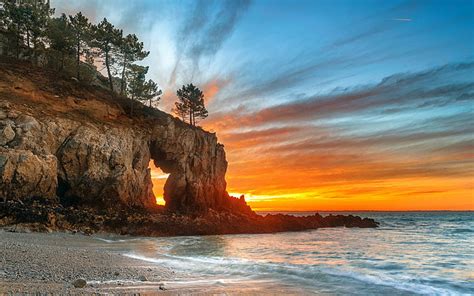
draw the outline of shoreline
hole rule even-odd
[[[108,238],[117,238],[122,237],[117,235],[98,235],[90,236],[60,232],[47,233],[29,232],[10,232],[0,229],[0,249],[2,253],[0,257],[0,295],[20,294],[27,295],[40,293],[77,295],[90,294],[125,294],[156,295],[214,295],[218,294],[235,295],[304,295],[305,291],[299,291],[274,283],[255,282],[253,286],[241,286],[239,281],[222,283],[203,280],[193,280],[187,274],[178,274],[172,269],[161,266],[155,262],[149,262],[128,256],[126,250],[121,248],[119,244],[111,244],[107,242]],[[74,287],[74,282],[79,279],[86,280],[86,285],[81,288]]]
[[[3,252],[0,256],[0,294],[23,293],[29,294],[49,292],[54,294],[97,293],[109,293],[114,292],[125,293],[138,292],[143,293],[159,291],[167,295],[168,291],[163,290],[163,282],[173,279],[174,271],[160,266],[121,255],[119,250],[115,250],[107,247],[106,243],[95,238],[78,234],[70,234],[58,232],[52,233],[13,233],[0,230],[0,248]],[[81,278],[87,282],[86,286],[82,288],[75,288],[73,282]]]

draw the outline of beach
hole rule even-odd
[[[87,236],[82,234],[60,233],[44,233],[12,232],[0,230],[0,295],[35,294],[39,293],[44,294],[62,295],[117,294],[128,295],[132,294],[149,295],[224,295],[277,295],[283,293],[290,295],[302,294],[274,286],[269,290],[260,285],[240,287],[238,283],[227,282],[225,287],[218,283],[210,281],[175,281],[176,274],[171,268],[163,267],[156,263],[136,259],[123,255],[121,248],[111,243],[109,235],[95,236]],[[113,236],[114,242],[140,240],[140,238]],[[75,281],[80,279],[86,280],[86,286],[79,288],[74,286]]]
[[[154,237],[113,235],[101,233],[90,235],[66,233],[15,233],[0,231],[0,294],[34,293],[73,294],[93,294],[190,295],[405,295],[472,295],[474,291],[472,266],[474,262],[474,254],[471,247],[474,236],[474,216],[472,212],[358,212],[357,215],[374,217],[381,222],[380,228],[324,228],[315,230],[266,234],[254,234]],[[74,288],[73,281],[84,278],[86,286],[82,288]]]
[[[173,274],[171,270],[137,260],[125,257],[106,249],[100,241],[83,235],[59,233],[14,233],[2,231],[0,235],[0,248],[2,252],[0,259],[0,293],[14,293],[19,292],[34,293],[38,292],[67,293],[79,292],[84,293],[103,293],[115,291],[134,292],[159,290],[162,285],[162,281],[172,278]],[[83,288],[75,288],[72,283],[79,279],[86,279],[87,285]]]

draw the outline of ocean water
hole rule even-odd
[[[165,284],[169,287],[178,289],[189,287],[232,289],[255,289],[262,292],[283,291],[287,294],[343,295],[474,295],[474,212],[371,212],[367,213],[353,213],[365,217],[371,217],[382,223],[379,229],[331,228],[300,232],[290,232],[273,234],[206,236],[155,238],[105,239],[119,249],[126,256],[169,267],[176,271],[176,280]]]

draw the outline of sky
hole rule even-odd
[[[204,128],[216,133],[220,142],[224,144],[229,165],[227,175],[228,191],[235,196],[244,195],[253,209],[265,211],[368,210],[474,210],[474,123],[473,110],[474,88],[474,1],[453,0],[449,1],[309,0],[173,1],[139,0],[52,0],[57,13],[74,13],[81,11],[95,23],[105,17],[126,33],[136,33],[151,53],[143,63],[150,66],[149,77],[157,82],[164,92],[159,108],[169,113],[176,99],[176,89],[191,82],[204,90],[209,117],[199,123]],[[166,177],[154,168],[155,193],[159,196]]]

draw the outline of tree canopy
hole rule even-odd
[[[91,52],[90,50],[91,46],[92,34],[92,26],[87,18],[79,11],[75,16],[69,16],[70,28],[71,33],[72,31],[74,45],[76,64],[76,77],[79,81],[80,77],[80,68],[81,56],[90,57]]]
[[[187,85],[183,85],[181,89],[177,90],[178,102],[175,103],[175,108],[174,110],[177,115],[182,118],[183,121],[186,121],[190,124],[196,126],[197,120],[206,118],[208,116],[208,112],[205,107],[204,100],[204,95],[202,91],[198,88],[192,84]]]
[[[93,31],[94,33],[93,44],[98,50],[97,52],[99,57],[103,58],[103,63],[106,68],[107,72],[110,90],[114,91],[112,71],[111,69],[117,61],[117,51],[122,39],[122,30],[116,28],[105,18],[96,26],[95,26]]]
[[[122,68],[121,79],[121,86],[120,93],[123,94],[126,88],[126,75],[127,71],[133,63],[137,62],[142,60],[148,56],[150,52],[143,50],[143,42],[140,42],[135,34],[129,34],[120,41],[119,49],[121,57],[120,63]]]
[[[135,34],[124,35],[122,30],[116,27],[105,18],[97,24],[90,23],[89,19],[80,12],[73,15],[62,14],[56,18],[48,0],[5,0],[0,2],[0,54],[24,60],[28,60],[37,65],[51,68],[66,75],[75,76],[76,81],[85,82],[91,82],[95,79],[102,80],[102,75],[97,76],[97,71],[102,72],[105,68],[108,88],[113,92],[117,92],[130,98],[132,115],[135,102],[141,102],[151,107],[156,107],[161,98],[162,92],[155,81],[146,78],[149,66],[138,65],[151,53],[144,49],[144,45]],[[174,112],[184,121],[194,126],[201,119],[209,116],[204,104],[204,96],[201,90],[192,84],[187,84],[177,91],[178,100],[175,104]],[[97,70],[96,65],[103,63],[104,69]],[[113,77],[116,73],[120,77]]]

